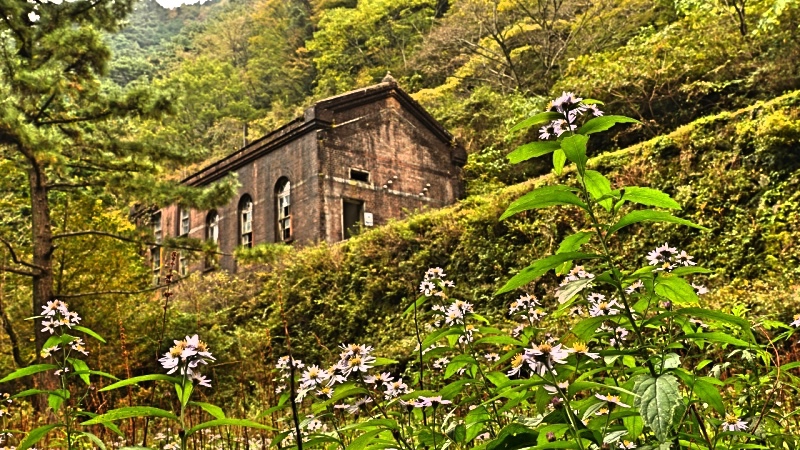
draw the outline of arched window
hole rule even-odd
[[[252,229],[253,209],[253,203],[251,197],[245,193],[242,197],[239,203],[239,225],[240,235],[239,244],[246,247],[253,247]]]
[[[219,242],[219,215],[214,209],[208,213],[206,220],[206,239],[218,244]]]
[[[291,200],[290,196],[291,186],[290,181],[286,178],[281,178],[276,185],[276,189],[277,213],[276,217],[277,221],[277,236],[279,241],[288,241],[292,239],[291,220]]]

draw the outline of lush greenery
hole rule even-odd
[[[780,334],[798,306],[798,262],[800,98],[798,2],[749,0],[647,1],[421,0],[225,1],[167,11],[152,2],[139,3],[121,33],[116,27],[131,5],[112,1],[109,11],[81,20],[80,2],[39,5],[9,1],[4,41],[6,103],[0,169],[0,308],[3,375],[38,361],[47,338],[37,323],[38,344],[27,318],[42,313],[30,278],[47,263],[53,291],[83,316],[82,324],[105,338],[106,344],[87,336],[88,356],[57,361],[80,376],[60,375],[61,385],[35,387],[51,392],[35,407],[59,411],[59,436],[50,417],[17,400],[3,417],[9,428],[50,431],[45,446],[67,445],[76,431],[93,431],[102,442],[116,441],[114,428],[80,427],[86,413],[145,405],[177,416],[177,428],[164,422],[127,419],[118,424],[131,443],[167,446],[171,440],[152,441],[157,431],[173,435],[222,416],[212,403],[223,405],[228,417],[253,419],[277,431],[231,426],[213,445],[205,433],[182,434],[184,446],[236,448],[245,437],[256,447],[291,426],[287,400],[274,392],[283,373],[274,369],[276,360],[289,352],[305,361],[336,362],[340,343],[358,342],[376,347],[374,353],[395,359],[394,376],[419,374],[416,327],[423,323],[402,312],[417,298],[419,283],[429,267],[442,267],[454,284],[447,297],[466,301],[504,333],[517,326],[506,318],[507,307],[519,294],[495,293],[530,263],[558,252],[564,238],[588,229],[592,222],[573,206],[538,209],[500,220],[507,207],[530,190],[583,174],[569,167],[558,178],[547,157],[520,161],[518,147],[536,138],[537,128],[508,130],[546,107],[565,90],[605,101],[604,110],[634,117],[639,123],[591,135],[587,168],[610,179],[610,187],[637,186],[663,190],[683,208],[674,214],[710,230],[698,233],[672,224],[631,225],[607,240],[615,262],[628,270],[644,265],[646,253],[666,243],[686,251],[710,271],[690,276],[710,289],[701,305],[730,315],[713,332],[731,334],[740,341],[700,343],[716,368],[725,413],[752,414],[770,395],[760,383],[746,390],[737,357],[757,353],[754,347],[729,355],[743,341],[755,347]],[[471,195],[454,207],[416,215],[341,243],[288,252],[283,247],[265,246],[237,254],[253,264],[245,274],[191,275],[168,298],[149,289],[151,274],[140,257],[153,238],[132,223],[129,209],[135,202],[205,204],[221,200],[230,186],[205,195],[176,187],[172,180],[241,145],[243,124],[248,123],[252,139],[291,118],[316,99],[379,81],[388,71],[453,132],[470,153],[464,177]],[[186,378],[156,377],[160,382],[99,391],[111,381],[96,381],[85,391],[83,364],[122,379],[165,373],[159,362],[172,339],[190,341],[198,333],[215,352],[208,373],[214,388],[186,391]],[[442,428],[441,408],[435,427],[403,435],[432,446],[469,444]],[[760,360],[778,366],[796,359],[792,343],[778,342]],[[549,303],[562,279],[550,271],[528,291]],[[560,336],[573,322],[549,309],[541,325]],[[38,232],[43,203],[57,244],[43,247]],[[46,202],[32,203],[36,166],[47,175]],[[530,408],[513,406],[514,414],[535,416],[544,394],[531,388]],[[687,407],[693,405],[687,382],[669,360]],[[633,380],[624,358],[605,373]],[[2,387],[12,393],[32,387],[22,375]],[[643,333],[638,335],[660,350],[674,343]],[[690,372],[695,361],[686,346],[676,353]],[[357,440],[361,424],[336,439]],[[720,434],[722,445],[748,436]],[[754,330],[755,342],[745,335],[742,319]],[[630,356],[646,367],[647,356],[633,352]],[[658,433],[651,425],[639,445]],[[719,404],[702,398],[723,419]],[[197,242],[168,243],[197,249]],[[623,431],[611,420],[606,431]],[[513,422],[506,415],[495,426]],[[73,345],[74,335],[58,345]]]

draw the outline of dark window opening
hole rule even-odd
[[[357,234],[359,229],[363,223],[364,202],[356,200],[343,200],[343,239],[348,239]]]
[[[350,179],[357,181],[368,183],[369,183],[369,172],[363,171],[364,170],[352,169],[351,167],[350,172]]]
[[[218,213],[212,210],[208,214],[206,220],[206,239],[215,244],[215,250],[218,250],[220,225],[219,226],[220,217]],[[216,254],[212,253],[208,253],[204,261],[204,268],[208,270],[212,269],[218,265]]]

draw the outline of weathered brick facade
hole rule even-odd
[[[306,110],[303,116],[185,179],[184,184],[195,186],[208,185],[232,172],[237,173],[241,186],[236,196],[226,205],[213,211],[189,211],[188,237],[207,240],[211,231],[207,222],[210,215],[218,214],[218,242],[221,253],[230,254],[242,243],[242,225],[241,202],[244,195],[252,199],[252,233],[248,238],[255,244],[283,241],[278,224],[278,184],[289,180],[290,242],[301,245],[322,241],[336,242],[346,238],[345,221],[362,224],[372,214],[372,225],[377,226],[403,216],[404,212],[444,206],[452,203],[462,195],[461,170],[466,160],[466,153],[441,126],[389,77],[382,83],[323,100]],[[172,206],[160,210],[163,237],[181,235],[180,209]],[[235,272],[236,266],[232,256],[223,256],[218,263],[223,268]]]

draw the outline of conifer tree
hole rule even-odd
[[[111,54],[102,34],[117,31],[134,4],[134,0],[85,0],[63,1],[31,0],[0,0],[0,158],[10,172],[0,174],[0,178],[24,180],[20,190],[29,203],[30,244],[19,246],[18,241],[0,234],[0,243],[11,257],[11,262],[0,266],[0,270],[32,278],[32,315],[40,314],[43,306],[54,299],[53,255],[60,241],[95,234],[99,240],[116,237],[98,230],[70,230],[55,234],[50,216],[55,195],[96,195],[99,191],[112,198],[120,208],[137,201],[147,204],[163,205],[176,202],[186,206],[205,208],[225,200],[232,192],[232,182],[222,183],[206,190],[190,189],[164,177],[165,169],[195,157],[197,153],[170,146],[162,134],[144,127],[171,110],[170,94],[142,85],[129,86],[124,92],[103,81]],[[36,348],[40,348],[48,336],[36,326]],[[0,211],[1,216],[15,211]]]

